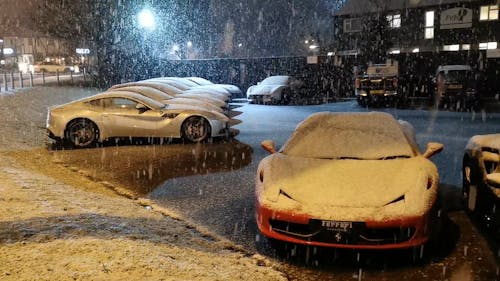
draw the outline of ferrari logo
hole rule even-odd
[[[336,241],[339,242],[340,242],[341,238],[342,240],[342,234],[341,236],[340,232],[337,232],[335,236]]]

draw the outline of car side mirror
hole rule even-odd
[[[443,150],[444,147],[443,144],[435,142],[431,142],[427,144],[427,147],[425,153],[422,155],[426,158],[430,158],[435,155],[439,153]]]
[[[135,107],[138,111],[142,113],[148,110],[148,108],[144,105],[145,104],[137,103],[136,107]]]
[[[262,148],[272,154],[276,153],[275,144],[273,140],[265,140],[261,142],[261,144]]]

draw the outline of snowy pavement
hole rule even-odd
[[[7,110],[0,112],[0,119],[5,121],[1,128],[0,149],[0,280],[7,280],[286,280],[285,276],[274,268],[277,264],[265,258],[242,249],[231,242],[185,219],[181,216],[148,200],[124,196],[108,182],[100,181],[76,167],[55,163],[52,153],[45,146],[44,124],[46,107],[93,94],[96,90],[74,88],[42,87],[0,96],[0,101]]]

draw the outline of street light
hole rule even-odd
[[[143,28],[150,29],[154,29],[155,23],[154,16],[151,10],[145,8],[138,14],[139,26]]]

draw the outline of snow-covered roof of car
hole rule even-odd
[[[171,99],[174,97],[173,96],[154,88],[146,86],[128,86],[124,87],[113,89],[115,91],[124,91],[135,92],[141,94],[158,101],[163,100]]]
[[[277,76],[270,76],[262,80],[261,84],[266,85],[285,85],[287,84],[290,77],[290,76],[279,75]]]
[[[470,138],[466,146],[467,149],[475,149],[480,150],[485,147],[496,149],[500,150],[500,133],[497,134],[477,135],[476,135]]]
[[[313,114],[297,126],[297,128],[290,138],[281,150],[284,154],[312,158],[324,158],[328,159],[347,158],[372,159],[382,159],[389,156],[398,157],[410,157],[414,156],[417,149],[411,147],[405,136],[400,124],[395,120],[393,116],[387,113],[378,112],[360,113],[346,113],[323,112]]]
[[[136,82],[131,82],[119,84],[115,85],[108,89],[113,89],[130,86],[145,86],[154,88],[164,92],[170,95],[175,96],[182,93],[183,92],[179,89],[171,85],[163,83],[150,81],[140,81]]]

